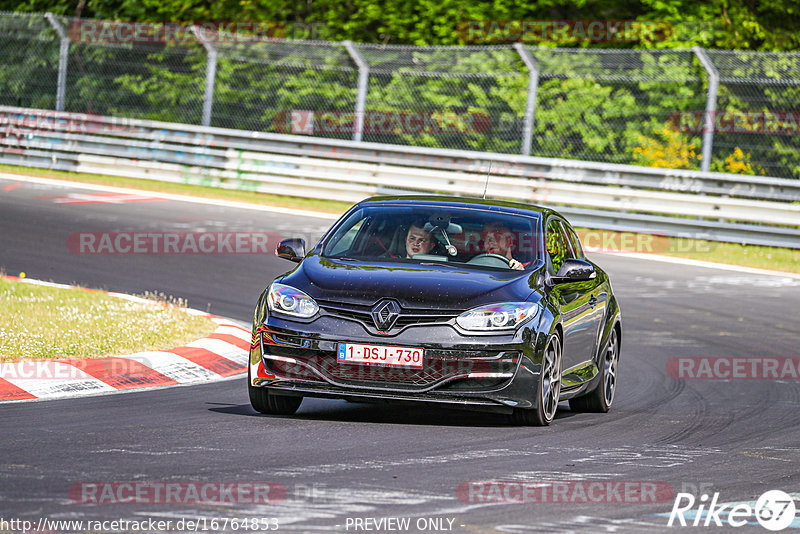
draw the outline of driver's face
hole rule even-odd
[[[416,254],[427,254],[433,248],[433,242],[430,234],[423,229],[413,226],[409,230],[406,239],[406,245],[407,257],[409,258]]]
[[[491,230],[483,233],[484,248],[485,252],[506,256],[511,248],[511,235],[509,231],[505,230]]]

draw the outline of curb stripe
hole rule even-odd
[[[55,361],[42,361],[38,362],[20,362],[2,364],[2,378],[16,386],[39,398],[44,397],[50,397],[89,394],[112,391],[117,391],[113,387],[87,374],[77,367],[63,362]],[[34,363],[36,371],[33,377],[28,377],[32,363]]]
[[[218,377],[218,375],[199,365],[171,352],[144,352],[120,357],[123,358],[136,361],[180,383],[211,380]]]
[[[172,352],[185,359],[212,372],[221,376],[230,376],[241,373],[243,369],[241,365],[233,361],[208,351],[202,348],[185,346],[173,349]]]
[[[154,370],[138,361],[127,358],[114,357],[90,360],[81,360],[76,362],[83,371],[92,376],[119,390],[177,385],[177,381]]]
[[[188,347],[204,349],[222,357],[237,363],[245,371],[249,355],[249,350],[244,350],[225,341],[218,339],[209,339],[206,338],[197,340],[186,345]]]
[[[2,378],[0,378],[0,400],[22,400],[35,399],[37,397],[16,386]]]
[[[242,328],[238,326],[233,326],[221,325],[213,332],[216,334],[225,334],[234,336],[249,343],[251,339],[252,335],[250,331]]]
[[[207,339],[211,339],[220,340],[237,347],[240,349],[250,351],[250,344],[249,340],[246,340],[236,336],[228,334],[216,333],[216,332],[206,338]]]
[[[251,333],[247,329],[228,319],[190,308],[184,310],[189,314],[207,318],[217,325],[211,336],[194,341],[183,347],[162,351],[151,351],[105,358],[23,361],[0,363],[0,401],[20,401],[88,395],[136,389],[163,387],[214,381],[244,373],[249,355]],[[144,303],[151,302],[140,297],[31,279],[0,275],[4,279],[45,286],[104,293],[111,296]]]

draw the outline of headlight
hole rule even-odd
[[[490,331],[514,329],[537,314],[539,308],[538,304],[523,302],[493,304],[474,308],[456,317],[457,325],[466,330],[477,331]]]
[[[292,287],[278,283],[272,283],[268,296],[268,303],[270,311],[277,312],[289,315],[305,318],[309,318],[313,316],[318,312],[319,308],[315,301],[303,292]]]

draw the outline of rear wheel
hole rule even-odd
[[[295,413],[299,407],[303,399],[301,396],[291,396],[277,395],[266,388],[256,387],[252,386],[249,364],[248,365],[248,389],[249,397],[252,407],[257,411],[264,414],[273,415],[291,415]]]
[[[535,409],[528,409],[516,408],[512,414],[513,421],[518,424],[525,425],[546,426],[550,424],[555,416],[558,407],[561,385],[561,343],[558,335],[554,335],[551,339],[545,352],[536,395],[537,400]]]
[[[569,400],[570,408],[575,411],[601,413],[608,412],[613,402],[616,388],[619,353],[619,336],[615,327],[609,336],[609,340],[600,363],[600,381],[594,390],[586,395]]]

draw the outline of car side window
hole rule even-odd
[[[346,232],[339,240],[330,252],[331,255],[337,255],[342,254],[349,250],[355,240],[356,236],[363,226],[365,219],[361,219],[349,229]]]
[[[576,233],[572,227],[562,221],[562,225],[563,225],[565,229],[574,253],[574,257],[578,259],[584,260],[585,256],[579,239]]]
[[[553,270],[552,274],[556,274],[566,259],[575,258],[570,246],[569,241],[559,221],[554,218],[548,220],[546,238],[547,250]]]

